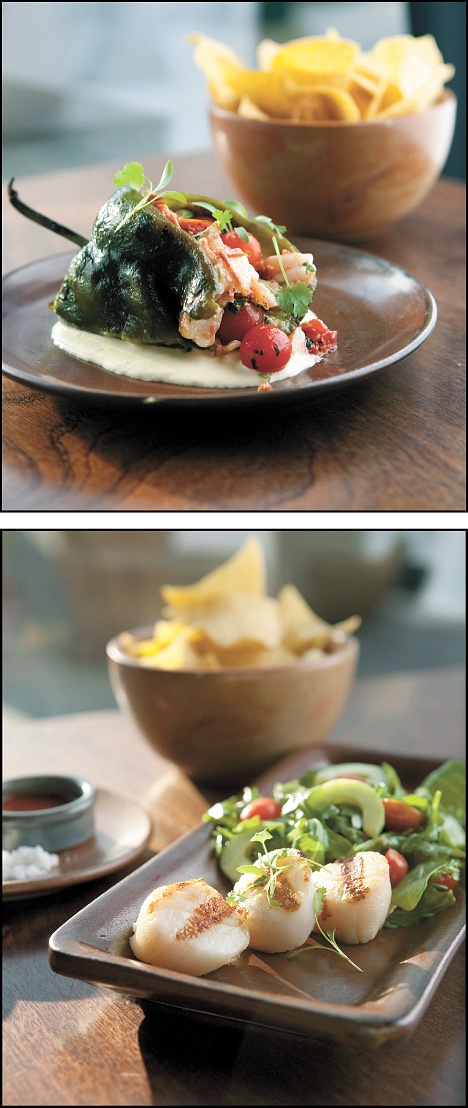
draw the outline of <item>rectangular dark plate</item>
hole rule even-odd
[[[289,960],[282,954],[269,955],[246,950],[236,965],[226,966],[202,978],[156,968],[134,960],[128,941],[142,902],[156,886],[201,877],[225,895],[230,888],[211,853],[210,824],[202,824],[110,889],[60,927],[50,939],[49,960],[54,971],[123,993],[189,1010],[315,1036],[324,1036],[355,1044],[371,1041],[375,1044],[408,1035],[417,1025],[455,952],[464,938],[465,892],[457,892],[457,904],[413,929],[384,929],[368,944],[345,948],[363,972],[359,973],[330,950],[308,952]],[[339,746],[328,746],[299,752],[284,759],[257,781],[267,793],[276,781],[288,781],[310,768],[344,761],[389,762],[394,765],[405,787],[412,790],[441,762]]]

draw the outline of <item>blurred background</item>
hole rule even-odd
[[[381,37],[405,33],[434,35],[446,62],[454,63],[457,73],[449,85],[458,95],[458,118],[454,142],[444,172],[446,176],[466,177],[465,52],[466,4],[460,3],[240,3],[106,3],[3,3],[3,180],[114,160],[117,168],[125,162],[160,153],[175,155],[211,148],[206,110],[208,98],[203,74],[194,66],[188,35],[196,30],[230,45],[249,66],[254,64],[256,44],[265,36],[282,42],[291,38],[324,33],[330,26],[369,49]]]
[[[364,620],[358,635],[361,647],[358,677],[465,664],[465,531],[277,530],[262,531],[166,530],[162,531],[20,530],[3,532],[4,650],[4,710],[7,723],[26,718],[116,707],[106,670],[105,645],[109,638],[122,630],[151,625],[160,613],[160,585],[192,583],[235,552],[249,535],[259,535],[266,554],[270,595],[274,595],[282,584],[294,583],[319,615],[333,623],[357,612]]]

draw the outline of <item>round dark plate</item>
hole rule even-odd
[[[55,346],[50,336],[55,317],[47,306],[58,290],[73,254],[55,255],[11,272],[3,280],[3,370],[9,376],[25,384],[72,399],[94,403],[162,403],[166,406],[281,403],[309,399],[356,382],[405,358],[424,342],[434,328],[437,317],[437,308],[433,295],[413,277],[392,263],[356,249],[329,242],[311,241],[317,267],[318,287],[313,300],[313,310],[330,328],[338,330],[338,350],[296,377],[277,382],[270,393],[260,393],[255,389],[211,389],[140,381],[112,373],[90,363],[73,358]]]

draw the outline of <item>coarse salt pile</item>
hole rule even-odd
[[[21,846],[12,851],[2,850],[2,880],[30,880],[45,876],[59,864],[59,858],[57,854],[49,853],[40,846]]]

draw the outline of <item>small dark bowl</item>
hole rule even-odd
[[[42,846],[46,851],[53,852],[72,847],[91,838],[94,832],[94,815],[93,811],[96,795],[94,787],[87,781],[77,777],[41,775],[22,777],[3,781],[2,796],[19,795],[28,799],[46,797],[59,799],[64,801],[52,807],[16,811],[2,809],[2,848],[11,851],[20,846]]]

